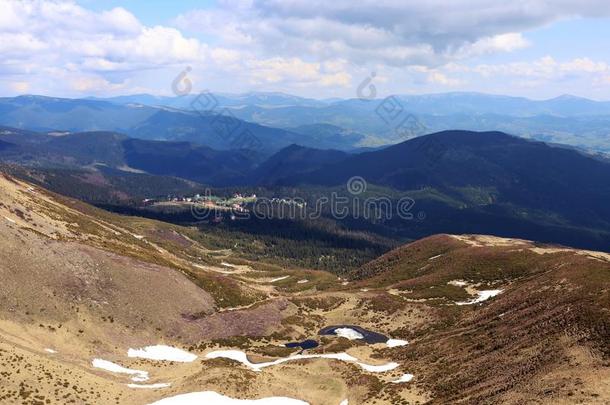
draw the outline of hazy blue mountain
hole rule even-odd
[[[209,94],[178,97],[160,97],[143,94],[105,99],[76,100],[34,96],[0,98],[0,125],[43,131],[115,131],[143,139],[188,141],[224,150],[240,147],[263,150],[269,155],[293,143],[315,148],[349,150],[395,144],[420,135],[446,130],[502,131],[526,138],[565,144],[597,151],[610,152],[610,104],[571,96],[563,96],[548,100],[532,100],[524,98],[474,93],[450,93],[409,96],[397,96],[381,100],[362,100],[358,99],[318,101],[279,93],[250,93],[242,95]]]
[[[280,128],[295,128],[321,124],[331,125],[364,135],[357,146],[377,146],[397,143],[416,136],[439,131],[457,129],[480,131],[501,131],[528,138],[564,144],[601,151],[610,152],[610,103],[565,96],[545,101],[536,101],[517,97],[497,96],[474,93],[449,93],[435,95],[413,96],[399,96],[382,100],[365,100],[355,99],[339,101],[320,107],[297,106],[270,108],[251,106],[231,110],[235,115],[242,119]]]
[[[445,93],[414,95],[394,95],[409,112],[420,114],[439,114],[443,115],[467,113],[472,114],[496,114],[521,117],[539,115],[551,115],[569,117],[584,115],[610,115],[610,101],[597,101],[569,95],[565,95],[545,100],[533,100],[527,98],[471,92],[451,92]],[[337,98],[318,100],[275,92],[252,92],[243,94],[212,93],[219,107],[235,107],[254,106],[266,108],[289,107],[324,107],[341,106],[350,109],[364,109],[369,110],[380,103],[382,99],[367,101],[357,98],[343,99]],[[195,93],[185,96],[167,97],[144,94],[92,99],[110,101],[123,104],[137,103],[153,106],[165,106],[184,109],[190,109],[196,106],[193,102],[199,94]]]
[[[49,131],[53,130],[72,131],[94,131],[101,130],[120,131],[146,119],[156,112],[155,108],[142,106],[134,107],[115,105],[106,101],[58,98],[38,96],[20,96],[13,98],[0,98],[0,125],[37,131]]]
[[[0,98],[0,125],[38,131],[68,131],[73,132],[96,131],[112,131],[124,133],[132,137],[151,140],[186,141],[208,146],[219,150],[242,149],[250,149],[269,154],[289,145],[297,143],[312,147],[325,148],[339,147],[352,148],[357,138],[345,136],[345,145],[338,144],[337,139],[330,138],[328,144],[323,136],[300,134],[283,129],[268,127],[259,124],[238,119],[227,110],[203,111],[193,111],[164,107],[156,107],[130,103],[124,105],[100,100],[79,100],[33,96],[21,96],[13,98]]]
[[[304,139],[306,139],[308,144],[315,145],[319,148],[332,149],[341,149],[345,150],[352,149],[357,149],[357,145],[364,141],[366,137],[365,135],[333,125],[327,124],[312,124],[308,125],[304,125],[290,129],[290,131],[298,134],[305,135]]]
[[[221,106],[229,107],[253,105],[272,107],[291,106],[308,106],[313,107],[326,105],[326,102],[309,98],[301,97],[279,92],[248,92],[250,93],[238,94],[214,93],[218,99]]]
[[[295,142],[305,141],[303,136],[286,130],[268,127],[253,123],[242,121],[230,116],[217,115],[212,113],[202,113],[174,110],[161,110],[157,111],[146,120],[128,129],[126,133],[133,137],[144,139],[157,140],[185,141],[199,143],[217,149],[250,149],[261,150],[266,152],[278,150]]]
[[[173,104],[174,97],[161,96],[157,96],[148,94],[135,94],[131,95],[125,95],[105,98],[91,97],[86,98],[90,100],[104,101],[122,105],[129,104],[140,104],[150,106],[160,106],[175,107]]]
[[[183,109],[197,109],[200,104],[196,103],[199,97],[211,100],[209,106],[211,109],[252,105],[267,107],[296,106],[322,106],[328,104],[328,102],[286,94],[278,92],[252,92],[241,94],[217,93],[204,92],[200,93],[194,91],[190,94],[182,96],[157,96],[146,94],[142,94],[119,96],[107,98],[90,98],[94,100],[107,101],[119,104],[142,104],[150,106],[164,106]]]
[[[416,95],[395,95],[403,107],[412,113],[445,115],[466,113],[471,114],[499,114],[509,116],[517,116],[521,117],[539,115],[552,115],[568,117],[583,115],[610,115],[610,102],[604,101],[596,101],[578,97],[566,95],[546,100],[533,100],[528,98],[470,92],[451,92],[447,93]],[[334,103],[352,107],[368,102],[355,98]],[[383,100],[373,100],[378,102]]]

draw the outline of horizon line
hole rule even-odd
[[[564,93],[554,97],[537,99],[524,96],[520,96],[497,93],[492,93],[473,91],[450,91],[448,92],[414,93],[392,93],[382,97],[377,97],[371,100],[381,100],[391,97],[419,97],[436,96],[459,95],[474,95],[492,97],[499,97],[515,99],[521,99],[536,102],[541,102],[565,99],[575,99],[603,103],[610,102],[610,99],[596,99],[588,97],[579,96],[568,93]],[[33,94],[25,93],[14,95],[0,95],[1,98],[37,97],[42,98],[72,100],[111,100],[116,98],[146,96],[162,99],[178,99],[185,96],[147,93],[129,93],[116,95],[100,96],[94,95],[72,96],[60,96],[40,94]],[[305,100],[309,100],[321,102],[327,102],[359,100],[359,97],[331,97],[319,98],[307,97],[280,91],[247,91],[239,93],[203,90],[187,95],[188,96],[193,96],[203,92],[208,92],[216,95],[230,97],[242,97],[250,95],[279,95],[293,97]]]

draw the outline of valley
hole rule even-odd
[[[610,57],[605,39],[610,35],[610,2],[602,0],[434,1],[211,0],[205,1],[0,0],[0,405],[610,405]]]
[[[222,151],[187,143],[136,140],[117,133],[99,132],[52,136],[15,129],[5,129],[0,139],[11,145],[0,152],[5,169],[22,179],[118,213],[142,216],[183,225],[203,226],[210,232],[229,233],[238,238],[265,235],[280,244],[284,240],[304,240],[317,246],[328,239],[361,239],[379,254],[396,245],[438,233],[470,233],[522,238],[595,250],[607,250],[610,242],[610,212],[604,202],[609,196],[610,165],[606,160],[573,149],[526,140],[499,132],[447,131],[422,136],[380,150],[348,153],[291,145],[266,158],[242,151]],[[164,207],[149,207],[145,199],[164,200],[168,197],[183,199],[199,195],[213,194],[228,200],[235,193],[258,196],[259,202],[242,204],[241,210],[212,209],[175,204]],[[362,194],[354,194],[348,186],[353,178],[363,183]],[[571,194],[574,183],[580,185],[580,194]]]
[[[133,217],[117,216],[5,175],[0,180],[0,227],[4,237],[0,246],[2,279],[0,337],[0,371],[9,383],[0,388],[2,401],[26,403],[152,403],[193,392],[242,399],[282,397],[311,404],[369,403],[374,404],[503,402],[517,403],[534,398],[545,403],[579,400],[588,403],[606,403],[610,398],[598,379],[607,372],[608,310],[607,291],[610,255],[537,244],[523,240],[471,235],[438,235],[398,248],[359,268],[338,276],[327,272],[250,260],[238,248],[218,250],[196,241],[196,229]],[[320,346],[304,350],[284,347],[287,342],[316,339]],[[324,327],[344,325],[338,336],[320,334]],[[578,379],[566,378],[566,366],[579,369]],[[382,339],[365,342],[366,331],[383,335]],[[498,291],[478,299],[484,291]]]
[[[180,1],[72,0],[0,0],[0,405],[610,405],[610,60],[606,38],[610,36],[610,2],[602,0],[437,1],[259,0]]]

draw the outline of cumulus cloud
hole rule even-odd
[[[492,0],[360,0],[357,5],[347,0],[218,0],[207,8],[192,10],[177,16],[166,15],[167,25],[147,25],[121,6],[95,13],[73,0],[0,0],[0,89],[13,92],[26,91],[71,95],[78,94],[111,94],[147,91],[169,94],[173,78],[188,66],[192,67],[191,75],[196,87],[225,91],[274,90],[313,96],[354,96],[355,87],[374,71],[380,94],[416,91],[441,91],[477,85],[503,77],[505,83],[519,82],[534,87],[552,80],[580,79],[589,83],[610,84],[610,73],[607,63],[578,55],[561,62],[551,57],[501,64],[481,63],[492,59],[487,55],[515,52],[532,45],[526,32],[566,18],[609,16],[610,10],[606,0],[515,0],[511,2]]]
[[[428,81],[435,84],[439,84],[445,86],[456,86],[462,84],[461,80],[448,77],[446,74],[437,71],[433,71],[428,74]]]
[[[196,39],[186,37],[176,28],[159,26],[149,27],[142,25],[134,15],[121,7],[98,13],[90,11],[71,1],[13,0],[0,0],[0,53],[4,56],[0,62],[0,71],[26,75],[62,75],[72,72],[76,79],[67,83],[70,88],[85,91],[120,89],[120,85],[111,83],[105,73],[125,72],[202,61],[207,47]],[[24,89],[24,86],[11,87]]]
[[[375,61],[397,66],[412,65],[438,66],[460,58],[465,58],[493,52],[508,52],[525,47],[529,44],[519,33],[567,17],[608,15],[610,10],[605,0],[587,0],[579,2],[564,0],[499,2],[495,0],[428,0],[360,0],[356,8],[351,0],[253,0],[237,3],[225,0],[220,2],[217,8],[191,11],[178,17],[175,22],[179,27],[212,35],[236,46],[256,47],[260,51],[268,54],[288,56],[304,55],[320,60],[339,56],[359,64]]]
[[[298,58],[293,58],[289,59],[283,58],[273,58],[265,60],[250,60],[247,66],[251,69],[252,77],[256,80],[260,80],[264,82],[276,82],[288,80],[293,81],[303,81],[310,82],[319,78],[320,67],[318,63],[307,63]]]
[[[134,90],[127,78],[145,70],[173,67],[179,70],[190,64],[210,74],[221,72],[243,80],[243,84],[290,84],[300,86],[317,83],[323,86],[348,86],[352,77],[344,69],[344,63],[334,57],[324,61],[306,61],[297,55],[265,55],[246,48],[254,39],[231,25],[229,16],[235,9],[239,13],[240,7],[232,7],[231,11],[220,9],[216,10],[221,19],[211,17],[199,21],[224,30],[221,41],[206,43],[197,38],[185,36],[178,28],[166,26],[145,26],[132,14],[121,7],[95,13],[72,1],[62,0],[45,1],[41,0],[0,0],[0,53],[4,56],[0,63],[0,72],[14,76],[12,82],[24,83],[26,75],[35,85],[44,77],[54,82],[63,81],[66,89],[83,94],[107,94]],[[33,88],[9,83],[8,88],[23,90]]]

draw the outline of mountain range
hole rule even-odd
[[[122,105],[100,100],[78,100],[33,96],[23,96],[14,98],[0,98],[0,125],[55,134],[69,132],[115,131],[140,139],[191,142],[221,150],[238,149],[249,149],[265,154],[270,154],[284,147],[294,143],[325,148],[337,147],[337,139],[331,139],[327,145],[324,137],[316,136],[308,136],[282,129],[268,127],[251,122],[246,122],[237,118],[226,109],[217,112],[204,110],[200,111],[180,110],[172,108],[134,104]],[[349,148],[348,142],[341,145]]]
[[[346,226],[360,228],[388,237],[413,239],[441,232],[464,233],[486,233],[566,244],[578,247],[605,250],[610,244],[610,209],[605,202],[610,200],[610,164],[607,160],[572,149],[524,139],[498,132],[447,131],[419,137],[378,150],[350,154],[336,150],[323,150],[291,145],[268,157],[245,150],[224,151],[185,142],[146,141],[111,132],[72,133],[59,136],[5,128],[0,133],[0,158],[5,161],[40,169],[67,169],[87,172],[75,176],[80,190],[83,179],[105,177],[108,184],[131,184],[138,174],[143,184],[155,184],[155,176],[160,176],[159,192],[152,186],[145,189],[149,197],[158,197],[175,188],[166,178],[176,178],[216,187],[258,187],[263,195],[283,197],[287,194],[306,199],[315,208],[317,199],[338,192],[345,194],[347,184],[354,178],[361,178],[369,188],[367,196],[378,197],[389,196],[397,201],[403,197],[412,198],[415,204],[414,213],[426,213],[424,221],[403,221],[394,216],[383,223],[346,219]],[[191,192],[198,187],[184,182],[184,192]],[[334,221],[333,212],[324,212],[325,216]],[[114,191],[130,194],[123,186]],[[142,198],[141,192],[132,196]],[[96,180],[101,189],[104,183]]]
[[[134,104],[132,100],[75,100],[28,97],[0,100],[0,120],[11,125],[0,127],[0,343],[0,403],[147,403],[204,387],[232,398],[267,396],[269,389],[319,405],[331,403],[522,403],[548,397],[550,402],[608,403],[609,394],[597,381],[607,368],[609,265],[610,227],[610,163],[606,155],[555,142],[547,131],[536,140],[496,131],[453,130],[395,136],[377,130],[365,114],[379,112],[361,100],[308,101],[280,95],[250,95],[216,112]],[[218,195],[255,194],[262,200],[288,204],[295,198],[305,212],[318,217],[232,216],[233,211],[208,218],[195,215],[190,202],[149,202],[204,192],[210,185]],[[518,121],[578,125],[606,120],[604,115],[581,115],[570,97],[530,111],[558,114],[511,117]],[[439,122],[486,120],[497,112],[489,105],[483,116],[469,112],[437,117]],[[395,208],[408,201],[408,211],[375,217],[378,201]],[[521,115],[528,106],[524,100],[503,101],[505,109]],[[482,109],[476,96],[468,104],[460,94],[456,110]],[[266,114],[279,114],[284,129],[261,124]],[[426,105],[408,124],[422,132]],[[319,203],[333,199],[348,202],[344,211]],[[289,347],[313,341],[318,347],[303,350]],[[573,110],[574,116],[561,116],[561,107]],[[254,202],[244,208],[260,214]],[[605,113],[601,104],[589,111]]]
[[[259,150],[269,155],[293,143],[314,148],[350,151],[398,143],[413,137],[444,130],[502,131],[525,138],[568,145],[597,152],[609,152],[610,102],[595,101],[566,95],[548,100],[532,100],[524,98],[474,93],[449,93],[425,95],[398,95],[374,100],[354,98],[350,99],[315,100],[279,93],[216,94],[206,92],[178,97],[160,97],[143,94],[102,99],[66,99],[37,96],[22,96],[11,98],[0,98],[0,125],[38,131],[117,131],[140,139],[183,141],[198,143],[217,149],[233,149],[239,147]]]
[[[272,185],[285,176],[308,172],[319,168],[324,165],[338,162],[347,157],[348,153],[336,150],[325,150],[310,148],[294,144],[286,147],[267,158],[264,154],[245,149],[218,150],[188,142],[154,141],[133,138],[114,132],[80,132],[55,135],[5,127],[0,127],[0,157],[3,161],[39,168],[101,170],[107,173],[112,170],[118,172],[177,177],[218,187],[245,185]]]

